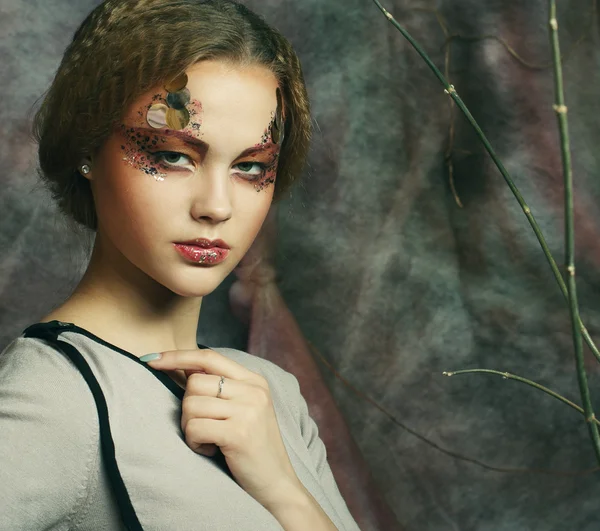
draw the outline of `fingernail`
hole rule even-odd
[[[162,357],[161,353],[150,353],[139,358],[139,360],[143,362],[147,362],[159,359]]]

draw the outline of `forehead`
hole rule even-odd
[[[230,126],[262,132],[269,122],[277,106],[276,90],[279,84],[273,73],[264,66],[256,65],[244,66],[218,61],[202,61],[186,70],[188,81],[186,87],[190,91],[191,105],[196,107],[201,114],[202,126],[198,132],[199,136],[217,126]],[[157,87],[138,98],[128,110],[125,120],[130,125],[147,126],[146,118],[147,110],[151,104],[166,98],[167,92],[163,85]]]

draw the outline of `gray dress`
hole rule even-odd
[[[54,322],[32,325],[0,352],[0,531],[70,530],[87,531],[138,529],[149,531],[251,531],[279,531],[283,528],[270,513],[235,482],[223,458],[206,457],[193,452],[186,444],[180,424],[183,389],[165,374],[139,361],[137,357],[76,326]],[[325,448],[294,376],[271,362],[238,350],[223,348],[213,348],[218,352],[265,377],[269,383],[284,444],[298,478],[321,506],[339,530],[359,530],[341,495],[327,461]],[[63,347],[59,351],[55,346],[57,339]]]

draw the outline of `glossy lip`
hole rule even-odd
[[[229,254],[230,250],[220,247],[215,246],[207,248],[199,247],[198,245],[180,244],[175,243],[174,246],[177,251],[185,258],[193,262],[204,265],[215,265],[224,261]]]
[[[217,239],[212,241],[205,238],[198,238],[193,240],[182,242],[175,242],[176,244],[181,245],[192,245],[206,249],[216,247],[224,249],[231,249],[222,239]]]

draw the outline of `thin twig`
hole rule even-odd
[[[450,188],[456,204],[459,208],[463,208],[463,204],[456,189],[454,177],[454,163],[453,158],[455,134],[455,120],[454,103],[452,99],[448,99],[449,105],[450,122],[448,134],[448,143],[445,155],[445,159],[448,170],[448,177]],[[449,78],[449,72],[451,48],[448,44],[445,49],[444,58],[444,72],[447,79]],[[447,35],[447,30],[440,15],[436,12],[436,17],[445,35]]]
[[[561,395],[544,386],[533,381],[510,373],[487,369],[469,369],[465,370],[461,370],[442,373],[447,376],[451,376],[470,373],[486,373],[498,375],[505,379],[511,379],[526,384],[544,392],[551,396],[568,405],[580,413],[585,416],[585,413],[583,408]],[[594,418],[594,422],[600,426],[600,421]]]
[[[545,70],[553,67],[553,61],[543,64],[537,64],[530,62],[524,58],[504,39],[494,34],[468,36],[456,33],[450,34],[446,24],[439,10],[434,8],[426,8],[416,7],[409,10],[433,13],[442,29],[446,39],[443,47],[448,47],[452,40],[456,39],[473,42],[490,39],[495,40],[501,44],[508,52],[513,57],[524,66],[533,70]],[[596,20],[597,0],[592,0],[590,12],[586,17],[588,21],[587,27],[565,55],[560,56],[564,64],[583,41],[590,34]],[[446,78],[450,77],[446,74]]]
[[[454,39],[459,39],[467,41],[478,41],[488,39],[493,39],[503,45],[508,52],[512,56],[525,67],[535,70],[543,70],[553,67],[553,61],[543,65],[531,63],[525,59],[501,37],[494,35],[465,36],[461,34],[450,34],[443,17],[438,9],[416,7],[409,10],[433,13],[445,37],[444,47],[444,75],[447,80],[450,80],[449,69],[449,64],[451,44]],[[444,157],[448,170],[448,179],[451,192],[458,207],[463,209],[463,205],[455,185],[453,156],[454,148],[454,103],[452,99],[449,99],[449,112],[450,116],[449,135],[448,145],[445,151]],[[592,0],[592,6],[591,11],[588,17],[589,23],[586,29],[571,48],[562,58],[563,65],[579,45],[588,35],[593,27],[593,23],[596,17],[597,0]]]
[[[307,340],[310,350],[333,374],[338,380],[359,397],[366,401],[379,410],[385,415],[395,424],[429,446],[440,452],[453,458],[473,464],[487,470],[503,473],[522,474],[538,474],[556,476],[582,476],[598,472],[600,471],[600,467],[596,467],[577,471],[569,471],[538,469],[524,468],[509,468],[493,466],[474,458],[469,457],[454,451],[446,449],[408,426],[397,419],[382,406],[369,396],[362,392],[337,372],[336,370],[325,358],[311,342]]]
[[[570,148],[567,114],[567,108],[565,104],[558,32],[558,23],[556,17],[556,0],[549,0],[550,25],[550,37],[554,62],[554,72],[556,103],[553,107],[556,111],[561,141],[561,150],[565,188],[565,257],[567,277],[568,294],[575,352],[575,359],[577,375],[585,416],[585,420],[589,430],[598,462],[600,463],[600,436],[591,401],[584,361],[583,348],[581,336],[581,328],[577,325],[580,321],[576,285],[574,252],[575,254],[573,201],[572,186],[573,182]]]
[[[381,4],[378,0],[373,0],[377,7],[381,10],[392,25],[394,25],[416,50],[433,72],[445,88],[445,91],[456,103],[474,129],[520,205],[532,228],[548,261],[555,278],[566,300],[569,301],[568,290],[563,278],[546,242],[545,238],[530,209],[502,163],[497,156],[489,141],[452,85],[449,84],[443,75],[420,46],[412,37]],[[600,361],[600,353],[580,318],[578,322],[584,338],[599,363]]]

